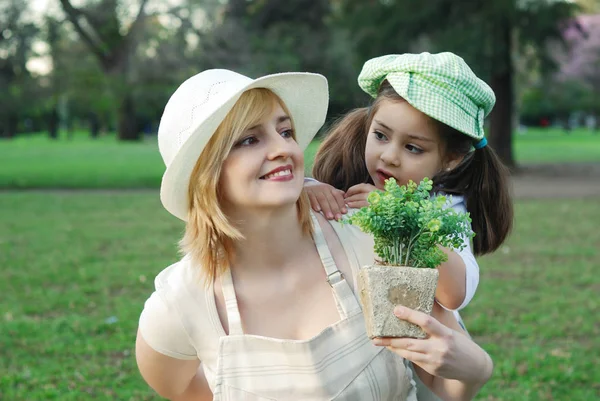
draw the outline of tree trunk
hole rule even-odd
[[[48,116],[48,134],[50,139],[54,139],[54,140],[58,139],[58,135],[59,119],[58,112],[56,107],[53,107],[50,112]]]
[[[509,21],[505,21],[497,26],[497,62],[491,77],[491,87],[495,93],[496,97],[496,104],[491,114],[491,125],[489,139],[489,143],[494,149],[505,164],[512,169],[516,167],[515,161],[513,156],[512,141],[512,137],[513,129],[512,124],[514,101],[513,78],[513,64],[511,55],[512,43],[512,38],[511,27]]]
[[[489,142],[492,147],[497,153],[501,159],[510,169],[516,167],[513,155],[512,142],[512,117],[513,101],[512,76],[512,72],[507,72],[494,75],[491,80],[491,86],[496,95],[496,104],[491,116],[491,127],[490,131]]]
[[[135,115],[134,101],[131,95],[127,93],[124,97],[119,109],[118,126],[118,136],[119,140],[133,141],[137,141],[141,139],[140,133],[138,128],[137,119]]]
[[[89,116],[90,128],[90,136],[92,139],[96,139],[99,135],[100,128],[100,124],[99,119],[96,113],[92,112]]]

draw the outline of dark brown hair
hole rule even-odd
[[[439,131],[445,147],[445,154],[463,158],[459,165],[449,171],[441,171],[432,178],[434,184],[433,193],[442,192],[447,194],[464,196],[468,211],[472,220],[472,228],[476,235],[473,240],[474,254],[481,255],[495,251],[505,240],[512,229],[513,219],[513,208],[508,179],[508,171],[490,145],[472,151],[474,139],[438,121]],[[355,109],[336,121],[329,130],[325,139],[317,151],[312,173],[314,178],[344,191],[359,183],[373,183],[366,167],[365,158],[365,149],[368,130],[374,115],[382,100],[405,101],[394,90],[388,82],[384,81],[381,86],[377,97],[370,107]]]

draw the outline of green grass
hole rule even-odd
[[[0,187],[9,188],[102,188],[159,187],[164,165],[158,151],[157,141],[152,139],[137,143],[117,142],[113,136],[103,137],[93,140],[81,133],[72,140],[61,139],[54,142],[41,134],[28,137],[19,137],[13,140],[0,142]]]
[[[0,194],[0,264],[3,268],[3,278],[0,282],[0,399],[13,401],[64,400],[158,400],[138,375],[133,354],[137,321],[145,299],[152,292],[154,275],[176,259],[176,243],[182,231],[182,224],[162,210],[156,191],[133,193],[116,193],[7,192]],[[475,299],[463,314],[473,337],[492,355],[496,365],[495,373],[478,400],[591,400],[600,397],[600,373],[596,351],[600,350],[599,294],[600,237],[597,200],[559,200],[553,201],[520,201],[517,205],[516,229],[509,242],[495,254],[481,259],[481,283]]]
[[[111,136],[102,137],[96,140],[89,139],[85,133],[78,133],[72,141],[62,138],[57,141],[51,141],[41,134],[21,137],[8,141],[0,141],[0,188],[155,188],[159,186],[164,167],[155,139],[149,139],[140,143],[119,143]],[[522,163],[600,162],[600,134],[593,134],[584,130],[575,131],[569,136],[558,130],[539,130],[531,129],[524,134],[515,136],[515,151],[517,162]],[[310,172],[313,157],[319,143],[314,141],[306,151],[306,171]]]
[[[514,144],[515,158],[518,163],[547,163],[600,162],[600,131],[594,133],[584,129],[575,130],[570,135],[559,129],[530,129],[520,134],[515,132]]]

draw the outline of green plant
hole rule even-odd
[[[433,185],[432,180],[425,178],[418,185],[412,181],[400,187],[392,177],[385,182],[385,191],[375,191],[368,195],[369,206],[362,208],[350,217],[346,221],[359,227],[364,232],[373,234],[375,243],[375,251],[383,264],[433,268],[447,260],[447,256],[438,246],[450,247],[461,250],[464,246],[463,237],[473,238],[474,234],[471,229],[469,213],[460,213],[446,206],[448,198],[440,195],[432,197],[430,193]]]

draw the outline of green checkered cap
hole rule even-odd
[[[483,81],[477,77],[461,57],[449,52],[434,54],[427,53],[415,54],[387,55],[368,60],[364,65],[358,79],[359,86],[375,99],[382,81],[387,80],[397,93],[417,109],[431,117],[479,141],[484,137],[484,119],[491,111],[495,103],[495,95],[491,88]]]

